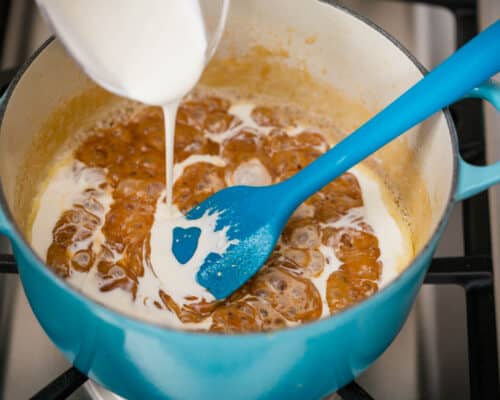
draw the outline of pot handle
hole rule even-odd
[[[476,166],[468,163],[459,156],[458,183],[455,198],[458,201],[463,200],[472,196],[500,182],[500,161],[488,166]],[[500,85],[498,82],[490,81],[472,90],[467,97],[470,98],[479,98],[490,102],[500,113]]]

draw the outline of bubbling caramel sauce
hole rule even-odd
[[[192,324],[188,328],[228,333],[269,331],[319,319],[352,306],[378,291],[385,266],[375,230],[365,218],[363,192],[356,174],[347,172],[307,200],[292,216],[267,264],[246,284],[226,300],[218,302],[210,297],[185,296],[181,302],[160,286],[151,298],[138,295],[146,273],[154,270],[152,264],[151,231],[155,221],[155,212],[165,197],[165,149],[163,116],[160,108],[144,107],[129,119],[113,126],[95,129],[72,151],[73,173],[80,174],[95,170],[102,178],[95,187],[83,189],[78,199],[67,209],[62,210],[55,225],[51,227],[52,239],[44,255],[48,264],[58,275],[71,281],[73,274],[91,273],[98,278],[94,292],[101,293],[99,300],[105,304],[107,293],[126,293],[132,302],[140,302],[166,315],[174,314],[181,324]],[[221,97],[199,96],[182,102],[177,115],[174,154],[175,163],[173,193],[173,203],[183,214],[219,190],[231,185],[267,185],[281,181],[296,173],[329,149],[329,144],[320,130],[302,127],[288,114],[272,107],[235,104]],[[109,201],[101,200],[107,194]]]

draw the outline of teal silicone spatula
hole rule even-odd
[[[228,228],[227,235],[229,239],[237,239],[237,244],[232,244],[222,256],[212,253],[206,258],[197,275],[197,281],[218,299],[225,298],[237,289],[256,273],[265,262],[272,251],[288,219],[300,204],[331,181],[385,145],[428,117],[457,100],[500,71],[500,21],[497,21],[445,61],[378,114],[326,153],[289,179],[278,184],[262,187],[234,186],[218,192],[187,213],[187,219],[198,219],[207,212],[220,214],[216,229]],[[189,254],[182,254],[197,246],[195,237],[192,242],[174,247],[174,253],[178,259],[189,259]],[[190,240],[191,235],[185,235],[184,240]]]

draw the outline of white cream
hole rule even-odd
[[[362,229],[360,222],[368,223],[372,228],[378,240],[381,254],[379,258],[383,265],[382,274],[378,282],[379,288],[383,288],[395,278],[410,259],[412,249],[409,241],[404,240],[404,236],[398,224],[390,214],[383,200],[380,185],[363,167],[356,167],[348,171],[356,177],[361,188],[363,200],[363,207],[350,209],[348,213],[334,222],[321,224],[322,227]],[[321,244],[319,249],[325,259],[325,266],[321,275],[311,279],[318,291],[322,299],[323,307],[322,318],[330,315],[326,298],[327,281],[331,273],[339,269],[342,263],[336,256],[333,248]]]
[[[198,155],[194,154],[196,155],[191,155],[185,159],[181,162],[175,164],[173,170],[173,178],[174,184],[177,179],[181,177],[184,171],[188,166],[201,162],[209,163],[216,166],[223,167],[227,164],[220,156],[208,155]]]
[[[97,215],[102,221],[107,212],[111,201],[111,196],[107,190],[98,189],[100,185],[106,182],[106,171],[98,168],[88,168],[83,164],[77,161],[66,159],[57,164],[49,176],[48,180],[48,184],[39,200],[39,206],[32,226],[31,235],[33,248],[41,258],[45,259],[47,251],[53,240],[52,231],[61,215],[63,211],[70,209],[76,204],[82,204],[86,197],[84,192],[89,189],[95,189],[95,197],[104,208],[102,215]]]
[[[326,296],[327,284],[328,279],[331,273],[332,273],[339,269],[341,265],[341,263],[336,256],[333,248],[321,245],[319,249],[322,254],[324,258],[325,262],[324,268],[320,276],[311,279],[312,283],[314,284],[320,295],[322,302],[322,312],[321,319],[330,316],[329,308]]]
[[[253,158],[248,161],[241,163],[234,171],[229,177],[228,184],[232,186],[236,185],[257,186],[266,186],[272,184],[272,178],[267,169],[261,162],[260,160]]]
[[[88,273],[71,270],[67,282],[89,297],[112,308],[136,317],[178,328],[191,329],[208,329],[212,323],[210,318],[198,323],[183,324],[174,313],[164,308],[159,310],[154,304],[155,301],[164,306],[159,296],[160,288],[166,293],[180,306],[202,300],[211,301],[215,298],[196,281],[196,274],[209,253],[223,254],[230,245],[238,243],[227,239],[227,229],[215,232],[218,214],[206,215],[197,220],[189,221],[174,207],[173,216],[164,201],[166,193],[162,193],[157,204],[150,242],[150,262],[143,260],[145,274],[140,278],[135,302],[128,291],[117,289],[105,292],[99,290],[106,283],[99,275],[95,264]],[[101,230],[112,201],[112,196],[109,190],[99,189],[100,185],[106,182],[106,171],[98,168],[88,168],[78,161],[68,159],[57,166],[39,200],[39,207],[32,227],[31,238],[32,246],[42,259],[46,259],[48,249],[53,240],[52,231],[63,212],[78,204],[83,204],[86,198],[85,193],[89,188],[95,190],[94,196],[103,207],[103,212],[98,215],[102,222],[90,238],[71,249],[72,254],[92,242],[94,251],[97,255],[101,246],[106,240]],[[172,252],[172,232],[175,227],[198,227],[201,231],[197,249],[192,258],[183,266],[177,261]],[[176,165],[176,176],[174,181],[180,177],[184,168],[198,162],[207,162],[217,165],[225,165],[223,160],[215,156],[194,155]],[[185,296],[196,296],[199,300],[186,300]],[[122,255],[117,254],[115,258],[119,259]]]
[[[187,221],[175,207],[169,209],[165,201],[166,191],[159,197],[150,234],[150,258],[143,260],[145,273],[139,280],[136,302],[128,292],[120,289],[104,292],[98,290],[104,283],[98,274],[95,265],[88,274],[72,270],[68,282],[95,300],[130,315],[174,327],[186,329],[203,329],[211,327],[211,317],[197,324],[183,324],[173,312],[155,307],[154,302],[162,303],[158,293],[160,289],[166,293],[180,306],[202,300],[210,301],[214,299],[208,291],[197,283],[196,276],[207,255],[212,252],[223,254],[233,242],[228,240],[226,230],[215,232],[217,215],[205,215],[197,221]],[[370,171],[362,167],[357,167],[350,171],[356,176],[361,188],[364,206],[353,209],[337,221],[323,225],[339,228],[360,228],[360,221],[370,224],[378,238],[383,270],[379,283],[380,288],[387,285],[409,261],[412,254],[411,242],[402,232],[401,228],[393,217],[384,201],[383,188]],[[52,240],[52,231],[62,212],[84,201],[85,189],[95,189],[99,201],[104,207],[104,214],[98,216],[103,220],[112,200],[110,192],[98,188],[105,180],[105,170],[85,167],[77,161],[68,160],[57,166],[39,200],[39,207],[32,229],[32,245],[44,260]],[[175,227],[198,227],[201,231],[198,246],[193,256],[187,263],[182,265],[177,261],[172,252],[173,231]],[[342,265],[332,248],[322,245],[319,249],[326,261],[322,275],[311,280],[320,293],[323,305],[322,318],[329,315],[326,291],[328,277]],[[259,127],[251,118],[252,104],[241,104],[231,107],[230,112],[241,120],[237,130],[232,129],[213,138],[222,136],[228,139],[244,126],[259,135],[268,133],[269,128]],[[203,162],[222,167],[226,165],[222,157],[211,155],[192,155],[173,166],[171,182],[175,183],[190,165]],[[247,163],[253,182],[257,179],[267,184],[267,177],[256,172],[265,167],[251,160]],[[89,240],[93,240],[93,249],[97,253],[105,238],[99,228]],[[241,177],[226,176],[229,184],[241,183],[239,179],[248,180],[247,174]],[[311,211],[302,205],[300,212],[307,214]],[[296,128],[291,126],[290,130],[295,134]],[[197,300],[185,299],[193,295]]]
[[[207,256],[211,253],[223,255],[231,244],[237,244],[237,240],[228,240],[227,235],[228,227],[216,232],[216,225],[218,217],[217,213],[210,215],[206,214],[198,220],[187,220],[179,211],[174,219],[170,216],[168,207],[161,199],[157,205],[154,222],[151,231],[151,261],[152,267],[165,292],[169,294],[177,304],[184,304],[192,302],[185,298],[189,296],[195,296],[199,300],[204,299],[210,302],[216,298],[196,281],[196,275]],[[198,227],[201,231],[197,248],[189,261],[185,264],[179,264],[172,251],[173,243],[173,231],[175,227],[185,228]]]
[[[382,191],[379,182],[371,177],[367,171],[360,167],[350,170],[357,179],[362,191],[364,207],[355,210],[372,228],[378,240],[380,252],[381,252],[380,260],[383,264],[382,276],[379,281],[379,286],[384,287],[397,277],[402,268],[406,267],[413,253],[411,242],[407,238],[396,221],[391,215],[383,199]]]
[[[195,277],[199,267],[210,252],[217,252],[222,254],[231,243],[226,237],[226,231],[214,232],[217,219],[217,215],[205,216],[195,221],[188,221],[176,210],[173,218],[164,201],[165,193],[158,202],[154,223],[151,229],[150,253],[150,263],[143,259],[144,275],[139,280],[135,302],[129,292],[118,289],[103,293],[100,288],[105,283],[99,275],[95,266],[87,273],[81,273],[74,270],[68,279],[69,283],[91,298],[114,309],[139,318],[178,328],[189,329],[208,329],[211,324],[211,317],[199,323],[184,323],[180,321],[175,313],[165,308],[159,295],[160,288],[166,293],[180,306],[204,299],[209,302],[215,298],[204,288],[197,284]],[[179,226],[184,228],[196,226],[200,228],[202,232],[200,236],[198,248],[189,262],[184,265],[179,264],[172,253],[172,229]],[[185,296],[196,296],[198,300],[186,300]],[[154,302],[161,304],[163,308],[159,309],[155,306]]]
[[[235,136],[243,126],[247,130],[260,135],[268,134],[273,128],[271,127],[263,127],[258,125],[251,116],[252,111],[255,105],[251,103],[238,103],[233,105],[229,108],[228,113],[236,117],[240,122],[224,132],[215,134],[209,132],[205,132],[205,135],[214,142],[221,143]]]
[[[384,264],[382,275],[379,281],[379,286],[383,287],[393,280],[409,261],[412,254],[411,242],[407,240],[395,219],[391,216],[383,199],[382,192],[379,182],[365,168],[357,166],[349,171],[355,175],[361,188],[364,206],[358,209],[353,209],[345,216],[331,225],[337,227],[360,227],[355,223],[362,219],[372,227],[378,239],[381,253],[380,261]],[[242,102],[232,105],[228,112],[239,119],[241,123],[221,134],[206,134],[212,140],[220,143],[235,136],[242,127],[253,132],[258,135],[267,135],[273,128],[259,126],[250,116],[255,105],[251,103]],[[323,299],[325,295],[326,281],[330,273],[337,269],[341,264],[329,248],[322,246],[321,250],[324,256],[330,258],[332,262],[320,277],[313,279]],[[285,127],[285,132],[291,136],[295,136],[306,130],[303,125]],[[317,149],[322,151],[326,149]]]
[[[92,268],[88,273],[74,271],[68,280],[69,284],[73,286],[90,298],[106,306],[136,318],[158,323],[166,326],[185,329],[209,329],[211,325],[211,318],[208,318],[199,323],[184,323],[180,321],[175,313],[164,308],[158,309],[153,303],[156,301],[163,305],[157,291],[162,287],[158,279],[149,268],[145,267],[145,272],[144,276],[140,278],[136,300],[134,301],[130,293],[126,291],[118,289],[113,290],[103,293],[98,289],[102,285],[102,281],[97,272],[96,268]]]
[[[162,106],[164,118],[165,144],[165,166],[166,198],[168,210],[170,214],[173,214],[173,196],[174,174],[174,156],[175,134],[176,116],[180,100],[176,100]]]

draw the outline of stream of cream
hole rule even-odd
[[[69,51],[84,69],[86,73],[102,86],[112,92],[149,105],[157,105],[163,108],[165,124],[167,203],[172,213],[173,161],[173,149],[176,113],[180,100],[195,86],[207,62],[208,40],[199,0],[72,0],[36,0],[51,22],[58,36],[64,43]],[[221,21],[226,20],[223,14]],[[223,12],[227,12],[226,6]]]

